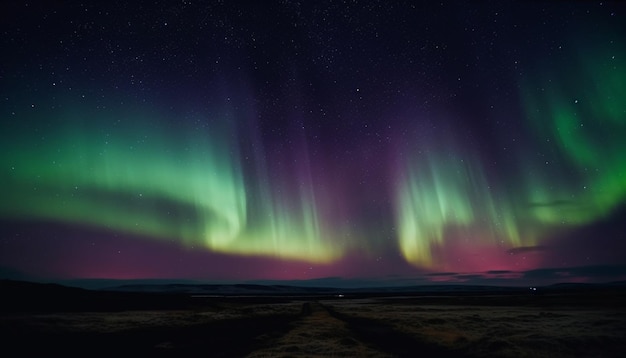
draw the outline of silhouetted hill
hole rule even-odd
[[[36,311],[111,311],[141,309],[160,309],[183,308],[189,304],[187,295],[161,294],[151,294],[131,292],[96,291],[54,284],[38,283],[9,280],[1,280],[0,284],[3,300],[0,310],[5,312]]]

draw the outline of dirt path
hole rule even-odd
[[[0,331],[5,339],[7,350],[17,352],[19,356],[47,356],[52,355],[75,356],[109,356],[123,354],[168,357],[194,356],[200,353],[206,353],[214,357],[399,357],[431,356],[436,357],[463,356],[462,352],[450,351],[433,343],[421,342],[418,338],[402,332],[382,319],[361,317],[333,309],[331,303],[303,302],[300,315],[297,310],[297,303],[288,310],[278,309],[276,314],[225,319],[196,323],[181,324],[181,313],[160,312],[154,317],[159,317],[158,324],[144,325],[132,321],[133,315],[119,317],[112,313],[109,321],[93,322],[93,317],[89,315],[71,318],[61,314],[53,316],[52,321],[39,321],[35,318],[1,322]],[[93,330],[83,330],[82,326],[100,328]],[[254,310],[255,305],[242,307]],[[133,313],[139,317],[144,313]],[[27,341],[35,344],[23,344]],[[123,328],[125,324],[131,328]]]
[[[349,324],[343,320],[332,316],[327,308],[316,302],[307,302],[302,305],[303,318],[293,323],[293,328],[284,335],[276,340],[271,346],[252,353],[248,357],[347,357],[351,356],[366,357],[390,357],[395,355],[377,350],[359,339],[353,330],[349,328]]]

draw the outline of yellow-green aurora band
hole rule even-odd
[[[259,188],[255,194],[248,190],[241,166],[234,129],[218,124],[207,130],[167,125],[153,113],[149,121],[136,113],[130,116],[105,114],[90,109],[62,114],[48,120],[54,128],[38,137],[33,137],[28,126],[13,128],[11,143],[3,145],[2,168],[7,181],[3,186],[1,215],[17,218],[36,218],[80,223],[170,240],[178,240],[188,247],[204,247],[219,252],[238,254],[264,255],[317,262],[327,262],[341,256],[341,246],[323,235],[311,185],[300,186],[298,193],[288,193],[265,181],[257,181],[254,186]],[[256,194],[255,211],[251,211],[247,198]],[[267,178],[269,173],[254,173]]]
[[[396,191],[396,224],[399,229],[399,244],[404,257],[415,265],[429,267],[435,265],[432,253],[436,246],[445,244],[447,230],[461,230],[469,238],[475,241],[477,232],[481,241],[517,246],[533,246],[558,228],[577,226],[605,217],[626,200],[626,71],[625,64],[626,51],[604,50],[571,57],[573,62],[522,82],[521,91],[529,135],[517,150],[513,173],[509,175],[507,188],[488,182],[481,162],[470,147],[456,148],[458,141],[448,138],[440,139],[436,149],[423,146],[411,156],[401,174],[401,179]]]

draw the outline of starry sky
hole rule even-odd
[[[368,279],[383,283],[493,283],[606,282],[626,279],[626,5],[608,1],[276,1],[4,1],[0,8],[0,273],[6,277],[133,279],[251,280]]]

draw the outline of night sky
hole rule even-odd
[[[3,1],[0,10],[0,264],[2,276],[55,279],[102,278],[110,279],[279,280],[335,279],[372,280],[382,283],[482,282],[493,283],[606,282],[626,279],[626,4],[596,1],[173,1]]]

